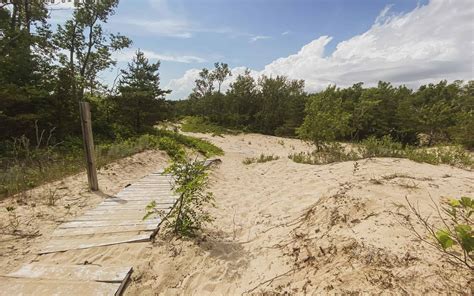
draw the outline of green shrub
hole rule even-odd
[[[183,121],[180,129],[184,132],[204,133],[208,133],[219,136],[223,134],[230,134],[235,135],[240,133],[239,131],[228,129],[210,122],[210,121],[203,117],[192,116],[188,116],[183,119]]]
[[[355,160],[360,159],[360,156],[354,151],[352,149],[347,153],[344,148],[341,144],[337,143],[330,143],[324,147],[319,149],[319,152],[317,149],[310,153],[304,152],[294,153],[287,156],[295,162],[300,163],[317,165],[338,162],[347,161],[351,161]]]
[[[379,139],[375,137],[370,137],[362,141],[359,149],[359,153],[363,158],[380,157],[403,157],[403,148],[402,144],[394,141],[392,139],[390,136],[385,136]]]
[[[438,214],[438,218],[442,223],[442,227],[437,227],[430,222],[430,217],[423,217],[418,208],[406,198],[410,212],[414,214],[418,221],[422,226],[428,237],[427,239],[425,233],[420,233],[418,229],[410,222],[408,224],[409,228],[421,241],[425,242],[434,247],[443,254],[445,259],[455,264],[460,264],[474,272],[474,225],[472,216],[474,213],[474,200],[469,197],[462,197],[459,199],[453,199],[448,202],[443,204],[441,210],[433,200],[434,207]]]
[[[156,202],[150,203],[146,208],[147,212],[143,219],[145,220],[151,216],[160,216],[167,219],[165,226],[176,234],[187,236],[194,236],[196,232],[201,229],[204,224],[213,221],[206,209],[206,205],[213,205],[214,198],[212,193],[206,191],[208,184],[208,167],[204,166],[204,162],[196,160],[190,161],[184,157],[174,161],[165,171],[165,173],[170,173],[175,180],[174,191],[179,197],[176,205],[168,215],[156,208]]]
[[[246,165],[248,165],[254,163],[263,163],[279,159],[279,157],[272,154],[273,155],[268,155],[262,154],[257,158],[245,158],[242,163]]]

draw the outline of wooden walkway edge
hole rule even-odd
[[[170,213],[178,198],[173,192],[173,181],[172,176],[158,172],[146,176],[135,183],[125,188],[113,198],[106,199],[95,208],[58,226],[51,236],[50,240],[39,249],[38,255],[50,253],[128,243],[150,241],[156,234],[162,221],[158,216],[143,221],[146,212],[145,207],[153,200],[164,213]],[[121,295],[132,272],[132,267],[128,266],[65,265],[60,264],[32,263],[24,265],[14,272],[4,275],[0,275],[0,295]]]

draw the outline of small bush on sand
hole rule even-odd
[[[385,136],[381,138],[370,137],[361,142],[361,144],[359,147],[359,153],[362,158],[379,157],[403,157],[403,145],[392,140],[391,136]]]
[[[228,129],[221,126],[216,125],[207,120],[206,118],[194,116],[188,116],[183,119],[183,121],[180,129],[184,132],[205,133],[209,133],[213,135],[221,136],[223,134],[228,134],[235,135],[240,133],[239,131]]]
[[[453,199],[448,202],[443,204],[441,210],[433,200],[434,207],[442,224],[439,228],[432,224],[429,217],[424,217],[421,213],[418,207],[413,204],[406,197],[410,212],[414,214],[417,220],[422,226],[424,233],[421,233],[412,223],[408,223],[410,230],[422,241],[434,247],[445,256],[444,258],[454,264],[460,265],[474,271],[474,224],[473,220],[474,210],[474,200],[469,197],[462,197],[459,199]]]
[[[337,143],[330,143],[323,148],[314,151],[310,153],[306,152],[302,152],[290,154],[288,157],[294,161],[294,162],[308,164],[314,164],[314,165],[345,161],[350,161],[360,159],[360,158],[356,152],[352,150],[346,152],[344,148],[341,144]]]
[[[172,174],[175,181],[174,190],[179,197],[177,203],[166,218],[167,222],[166,227],[175,233],[184,236],[193,236],[201,229],[204,224],[213,221],[205,207],[209,205],[213,206],[214,197],[211,192],[207,192],[208,180],[208,167],[204,165],[204,162],[196,160],[192,161],[184,159],[180,159],[173,162],[164,172]],[[147,213],[144,218],[145,219],[151,216],[158,215],[165,219],[165,214],[156,209],[156,204],[153,202],[146,207]]]
[[[279,159],[279,157],[272,154],[273,155],[266,155],[262,153],[258,158],[245,158],[242,163],[246,165],[248,165],[254,163],[263,163]]]
[[[460,146],[425,148],[419,148],[408,146],[404,147],[400,143],[393,141],[391,137],[386,136],[379,139],[374,137],[370,137],[359,144],[356,150],[351,149],[349,150],[345,149],[338,143],[326,143],[326,146],[309,153],[303,152],[290,154],[288,157],[297,163],[314,164],[325,164],[335,162],[348,161],[376,157],[383,157],[406,158],[416,162],[427,163],[436,165],[441,164],[446,164],[466,169],[473,169],[474,165],[474,159],[471,153]]]

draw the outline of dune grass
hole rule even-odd
[[[57,179],[83,171],[85,167],[81,139],[75,139],[56,147],[46,147],[38,148],[30,143],[26,137],[13,140],[9,148],[0,159],[0,199]],[[103,144],[96,144],[96,157],[98,169],[116,160],[147,150],[157,149],[165,151],[173,160],[183,156],[186,148],[194,150],[207,157],[223,154],[223,150],[207,141],[165,130],[157,130],[155,132],[138,136],[121,141]]]
[[[207,133],[214,135],[220,136],[224,134],[228,134],[235,135],[241,133],[241,131],[226,128],[212,123],[205,118],[196,116],[187,116],[182,120],[181,130],[184,132]]]
[[[421,148],[410,146],[405,146],[392,140],[389,136],[378,139],[371,137],[357,144],[351,144],[356,147],[348,150],[338,143],[332,143],[319,151],[294,153],[287,156],[297,163],[314,164],[324,164],[345,161],[354,161],[366,158],[381,157],[404,158],[417,162],[433,164],[434,165],[445,164],[461,168],[470,170],[474,169],[474,158],[471,153],[460,146]]]

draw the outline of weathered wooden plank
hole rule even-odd
[[[122,214],[126,215],[134,213],[138,213],[142,214],[146,212],[145,207],[134,207],[130,208],[118,207],[114,206],[116,207],[102,207],[91,210],[86,212],[85,215],[95,215],[99,214],[106,215],[122,215]],[[160,210],[163,209],[163,210],[172,208],[174,204],[157,204],[155,208]]]
[[[128,202],[135,201],[151,202],[153,201],[168,200],[177,199],[177,196],[170,195],[162,197],[163,198],[149,197],[141,195],[135,195],[132,194],[128,195],[124,195],[120,198]]]
[[[25,295],[63,295],[72,296],[95,295],[119,295],[122,284],[120,283],[113,283],[90,281],[73,281],[51,280],[43,280],[23,278],[16,278],[0,277],[0,296]]]
[[[132,232],[130,233],[123,233],[115,234],[110,236],[100,235],[93,235],[92,237],[78,238],[72,238],[64,237],[64,239],[60,239],[57,237],[47,243],[39,252],[39,254],[43,254],[70,250],[112,245],[124,243],[149,241],[154,232],[152,231],[149,232],[136,234]]]
[[[138,213],[127,215],[120,215],[122,216],[110,214],[112,216],[105,216],[101,214],[93,215],[81,216],[77,217],[72,221],[113,221],[132,220],[141,221],[143,217],[144,215],[145,217],[145,212],[141,212],[143,213]]]
[[[6,275],[9,277],[22,278],[34,278],[58,280],[87,281],[112,282],[116,282],[120,283],[127,278],[128,274],[132,271],[132,267],[114,266],[82,265],[47,264],[39,263],[31,263],[23,266],[19,269]]]
[[[145,210],[141,211],[136,211],[138,212],[124,214],[119,212],[115,213],[111,212],[106,214],[98,212],[73,218],[74,220],[72,221],[113,221],[117,220],[121,221],[126,220],[131,220],[142,221],[143,217],[145,216],[146,212]],[[166,213],[167,213],[171,210],[171,206],[170,208],[160,209],[160,210]]]
[[[162,221],[156,217],[155,219],[148,219],[143,221],[137,220],[125,220],[119,221],[121,220],[98,221],[72,221],[64,223],[59,226],[60,229],[74,228],[83,227],[94,227],[117,226],[127,226],[148,225],[148,224],[157,226]]]
[[[53,232],[51,236],[54,237],[75,236],[97,234],[104,234],[119,233],[145,231],[155,231],[158,225],[150,224],[141,224],[139,225],[133,225],[111,226],[94,227],[80,228],[75,228],[57,229]]]
[[[120,199],[114,200],[109,200],[105,201],[98,205],[99,207],[102,206],[121,206],[125,207],[129,205],[139,204],[154,201],[158,204],[164,204],[173,203],[177,200],[178,196],[171,196],[173,197],[155,199],[147,200],[149,199],[137,200]]]
[[[145,206],[144,206],[138,205],[140,206],[134,206],[120,207],[118,210],[116,206],[103,206],[99,207],[92,211],[90,212],[97,211],[111,211],[112,213],[115,211],[141,211],[145,209]],[[173,207],[174,205],[170,203],[171,204],[157,204],[157,209],[165,209]]]

